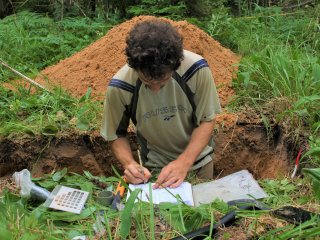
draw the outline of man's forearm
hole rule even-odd
[[[183,158],[191,167],[201,153],[202,151],[207,145],[212,135],[214,126],[214,121],[209,121],[211,122],[202,122],[198,127],[194,129],[189,143],[187,147],[184,151],[179,157]]]
[[[135,163],[130,146],[128,139],[124,137],[122,137],[112,141],[111,146],[112,151],[117,159],[118,159],[124,168],[125,168],[130,164]]]

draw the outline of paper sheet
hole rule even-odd
[[[185,203],[188,205],[193,206],[194,204],[191,184],[187,182],[183,182],[179,187],[175,188],[158,189],[152,190],[152,193],[153,203],[156,204],[163,202],[177,203],[177,199],[173,196],[179,195],[183,201]],[[129,187],[132,191],[136,189],[142,189],[141,195],[140,193],[137,198],[143,201],[149,202],[150,195],[149,190],[149,183],[145,183],[147,184],[141,184],[135,185],[129,184]],[[130,194],[127,195],[127,201],[128,199]],[[154,185],[154,183],[151,184]]]
[[[196,207],[203,203],[209,203],[218,198],[226,202],[233,200],[242,199],[258,199],[267,197],[267,195],[259,185],[250,173],[246,169],[238,172],[231,174],[220,179],[213,181],[199,184],[192,186],[194,200]]]

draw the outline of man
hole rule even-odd
[[[182,38],[172,25],[164,21],[158,20],[140,22],[130,31],[126,41],[127,45],[126,50],[127,64],[118,71],[110,82],[107,90],[101,134],[106,140],[111,141],[111,147],[114,154],[124,167],[124,174],[128,182],[135,184],[148,181],[151,176],[150,170],[157,169],[161,170],[154,187],[178,187],[184,180],[189,170],[195,170],[200,177],[212,178],[213,172],[212,154],[213,150],[212,144],[213,121],[216,113],[221,111],[220,105],[212,75],[207,63],[201,56],[183,49]],[[141,147],[141,158],[143,162],[143,168],[135,161],[126,136],[130,119],[136,127],[137,139]]]

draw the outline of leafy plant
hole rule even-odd
[[[127,11],[127,12],[133,16],[146,15],[153,15],[167,17],[173,19],[182,19],[182,17],[186,15],[186,9],[187,11],[186,5],[184,1],[180,1],[174,5],[170,4],[172,2],[169,0],[158,1],[156,0],[142,0],[140,4],[138,5],[130,6]]]
[[[302,157],[302,159],[308,159],[308,160],[312,165],[313,166],[317,167],[320,166],[320,141],[319,130],[320,122],[314,123],[316,131],[310,136],[309,137],[309,144],[310,148]]]
[[[223,13],[214,13],[211,15],[211,19],[207,22],[205,29],[209,35],[213,37],[214,38],[219,38],[220,35],[225,29],[230,27],[232,19],[228,14],[229,13],[225,13],[221,12]]]
[[[263,180],[260,182],[264,190],[267,192],[268,196],[265,200],[268,206],[272,207],[275,206],[280,206],[282,205],[291,203],[293,201],[292,196],[292,195],[296,190],[296,186],[287,179],[283,179],[281,180]]]

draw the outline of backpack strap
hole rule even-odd
[[[187,84],[185,80],[183,80],[181,76],[175,71],[173,74],[173,77],[177,82],[183,91],[186,95],[188,99],[190,104],[192,107],[192,123],[194,127],[198,127],[196,114],[196,105],[194,101],[194,95],[195,95],[191,90],[189,86]]]
[[[130,105],[124,105],[125,108],[118,126],[117,127],[116,131],[116,135],[120,137],[123,137],[127,135],[127,128],[129,124],[130,118],[131,109]],[[132,85],[122,80],[113,78],[109,83],[108,87],[113,87],[118,88],[133,94],[135,89],[136,88]]]
[[[134,125],[136,125],[137,121],[136,118],[136,114],[137,106],[139,95],[139,91],[142,84],[141,80],[139,79],[138,79],[135,86],[131,100],[130,107],[130,117]]]

